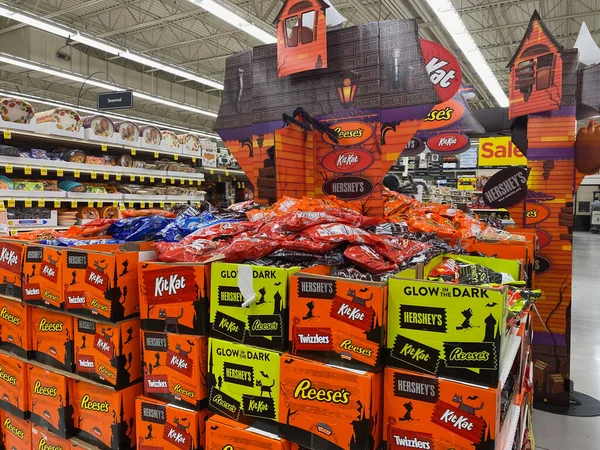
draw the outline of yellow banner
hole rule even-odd
[[[510,137],[492,137],[488,138],[479,138],[478,163],[478,167],[503,166],[527,166],[527,159],[521,152],[512,142]]]

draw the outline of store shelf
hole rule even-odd
[[[68,439],[73,443],[82,448],[86,450],[98,450],[98,447],[94,446],[79,439],[74,437]]]
[[[470,208],[471,211],[476,212],[508,212],[508,210],[504,208],[496,208],[498,209],[490,208]]]
[[[122,200],[123,194],[118,193],[114,194],[104,193],[79,192],[78,192],[67,192],[67,199],[86,200],[88,199],[105,201],[109,202],[113,200]]]
[[[516,357],[520,348],[522,338],[517,333],[517,329],[513,327],[505,345],[506,349],[503,353],[502,359],[500,363],[500,373],[499,377],[502,388],[507,380]]]
[[[501,446],[499,450],[512,450],[519,422],[520,413],[521,409],[519,405],[515,404],[512,404],[509,409],[502,428],[499,434]]]
[[[0,197],[5,198],[13,198],[16,200],[20,200],[30,198],[36,198],[34,199],[42,198],[49,201],[53,199],[66,199],[67,195],[67,191],[35,191],[13,190],[2,190],[0,193]]]
[[[108,205],[119,206],[120,202],[146,203],[151,202],[155,203],[163,201],[180,202],[191,202],[204,200],[206,192],[201,190],[199,195],[195,196],[189,195],[151,195],[129,194],[111,194],[81,193],[77,196],[72,195],[76,193],[68,193],[70,197],[60,198],[55,196],[49,197],[40,194],[56,194],[56,192],[36,191],[0,191],[0,201],[5,202],[4,207],[10,207],[10,200],[17,202],[31,202],[31,207],[38,207],[38,200],[42,200],[45,204],[44,207],[52,207],[54,202],[67,203],[75,203],[78,205],[87,205],[101,203]],[[12,195],[16,192],[27,192],[28,195]]]
[[[46,225],[42,226],[38,226],[18,227],[13,227],[9,226],[9,230],[14,230],[17,232],[38,231],[36,230],[66,230],[70,228],[70,226],[51,226]]]

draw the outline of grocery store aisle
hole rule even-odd
[[[571,376],[574,381],[576,390],[600,399],[600,307],[598,293],[600,289],[600,235],[593,235],[588,232],[574,233],[573,275],[572,336]],[[561,416],[534,410],[534,432],[537,450],[595,450],[599,448],[600,436],[600,417],[586,418]]]

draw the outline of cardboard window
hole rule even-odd
[[[302,29],[301,38],[302,44],[307,44],[312,42],[316,37],[316,15],[315,11],[310,11],[302,14]]]
[[[293,16],[295,17],[290,17],[285,20],[286,40],[286,47],[296,47],[298,44],[298,16]]]

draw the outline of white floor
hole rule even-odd
[[[600,399],[600,236],[581,232],[574,234],[572,330],[571,376],[575,384],[575,390]],[[600,450],[600,417],[585,418],[556,415],[534,410],[534,432],[537,450]]]

